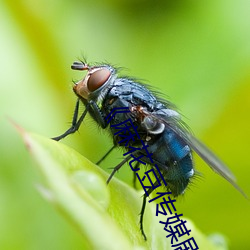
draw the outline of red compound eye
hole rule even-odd
[[[92,92],[98,89],[99,88],[107,81],[110,76],[111,72],[107,69],[103,68],[103,69],[98,70],[93,73],[90,75],[88,80],[87,85],[89,91]]]

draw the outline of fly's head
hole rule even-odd
[[[110,84],[116,76],[114,68],[108,65],[93,66],[89,66],[88,64],[81,62],[74,62],[71,67],[72,69],[77,70],[86,70],[87,72],[86,76],[83,79],[76,83],[73,89],[76,95],[82,99],[86,100],[98,98],[101,94],[104,88]]]

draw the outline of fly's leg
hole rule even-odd
[[[89,103],[91,109],[90,111],[94,116],[97,121],[98,125],[99,123],[103,129],[107,127],[107,122],[106,122],[102,112],[101,111],[97,104],[98,103],[96,103],[92,100],[90,100]]]
[[[107,183],[109,182],[115,173],[116,172],[121,168],[124,163],[125,165],[125,162],[129,160],[125,159],[120,163],[120,164],[116,166],[111,174],[112,176],[109,177],[109,181]],[[116,146],[115,145],[99,160],[96,164],[96,165],[100,164],[112,151]],[[133,186],[136,190],[136,181],[137,177],[135,172],[133,172]],[[135,170],[136,169],[139,167],[140,163],[138,161],[135,166]]]
[[[109,150],[97,163],[95,164],[98,165],[111,153],[116,146],[115,145],[110,149]]]
[[[143,201],[141,210],[140,215],[140,230],[143,236],[145,241],[147,240],[146,234],[145,234],[143,226],[143,219],[146,206],[146,201],[147,197],[152,193],[153,189],[154,188],[150,188],[147,192],[148,192],[148,195],[145,193],[143,196]],[[114,168],[112,172],[107,181],[107,183],[108,185],[114,175],[125,163],[129,161],[130,157],[131,159],[132,157],[133,156],[129,155],[119,164]],[[135,168],[139,167],[139,163],[138,161],[135,167]],[[134,176],[134,184],[136,179]]]
[[[136,190],[136,182],[137,176],[135,171],[133,171],[133,186]],[[139,168],[140,162],[137,162],[135,166],[135,169]]]
[[[128,156],[120,163],[114,168],[107,181],[107,183],[108,185],[114,175],[127,161],[131,158],[133,157],[130,155]]]
[[[77,118],[78,120],[79,104],[79,98],[76,103],[71,127],[64,133],[62,135],[52,138],[54,140],[58,141],[64,138],[70,134],[75,133],[79,128],[89,109],[89,105],[88,104],[86,108],[80,117],[78,121]]]
[[[143,201],[141,210],[140,215],[140,230],[143,236],[145,241],[147,240],[146,234],[145,234],[143,226],[143,219],[146,206],[146,198],[152,193],[153,189],[154,188],[150,188],[147,192],[148,192],[148,196],[146,193],[143,195]],[[129,155],[120,163],[114,168],[107,181],[107,183],[108,185],[114,175],[125,163],[129,161],[132,157],[133,156]],[[103,158],[105,158],[112,150],[115,146],[110,150],[109,150]],[[133,182],[135,187],[136,175],[137,174],[134,174],[134,178]],[[140,163],[138,162],[137,161],[135,168],[135,169],[138,168]]]
[[[149,188],[151,189],[147,190],[148,195],[145,193],[144,192],[142,206],[140,214],[140,222],[139,220],[140,225],[140,229],[145,241],[147,240],[146,234],[145,234],[143,226],[143,219],[146,206],[146,201],[147,197],[151,194],[154,189],[153,188]],[[155,182],[153,186],[157,184],[159,182]]]
[[[146,206],[146,200],[147,196],[145,193],[143,196],[143,201],[141,210],[140,215],[140,229],[145,241],[147,240],[147,238],[144,231],[143,226],[143,218]]]
[[[57,137],[51,138],[54,140],[58,141],[64,138],[70,134],[75,133],[79,128],[87,113],[87,112],[91,112],[96,116],[97,120],[97,121],[101,126],[102,128],[106,128],[107,124],[105,121],[105,118],[104,120],[103,115],[98,106],[95,102],[91,100],[87,105],[86,108],[80,117],[78,121],[77,119],[78,119],[79,106],[80,100],[78,99],[76,103],[71,127],[64,133],[61,135]]]

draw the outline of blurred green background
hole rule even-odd
[[[0,249],[80,249],[82,242],[81,235],[49,204],[36,192],[35,185],[39,180],[39,176],[18,134],[8,120],[8,116],[26,129],[50,137],[58,135],[67,129],[71,120],[76,99],[72,91],[72,80],[80,79],[83,75],[70,69],[71,63],[82,55],[86,56],[89,62],[107,61],[118,66],[125,66],[124,74],[144,79],[169,97],[179,108],[193,132],[226,162],[237,177],[240,186],[250,196],[249,174],[250,131],[249,126],[250,92],[250,0],[173,1],[164,0],[160,1],[133,0],[79,1],[39,0],[35,2],[27,1],[0,1],[0,8],[0,131]],[[195,157],[197,169],[204,176],[197,179],[183,197],[178,199],[178,211],[193,220],[203,233],[210,234],[218,231],[227,237],[231,249],[250,249],[250,203],[229,184],[213,172],[200,160]],[[95,162],[108,150],[111,144],[110,138],[97,128],[89,117],[81,127],[80,131],[62,141]],[[122,157],[121,151],[117,150],[101,166],[106,169],[118,163]],[[128,167],[124,167],[117,176],[131,185],[132,174]]]

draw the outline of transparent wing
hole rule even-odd
[[[172,129],[184,140],[185,140],[188,145],[206,162],[213,170],[224,178],[230,183],[241,193],[247,198],[248,198],[241,188],[237,185],[235,176],[233,174],[227,166],[209,149],[201,142],[196,138],[192,135],[188,133],[183,134],[185,133],[179,129],[174,128],[176,129]]]
[[[153,119],[169,128],[173,131],[193,149],[213,170],[224,178],[230,183],[243,195],[248,199],[247,195],[243,191],[236,183],[236,178],[226,165],[209,149],[201,142],[191,134],[185,125],[181,120],[177,112],[170,110],[166,109],[148,114]]]

